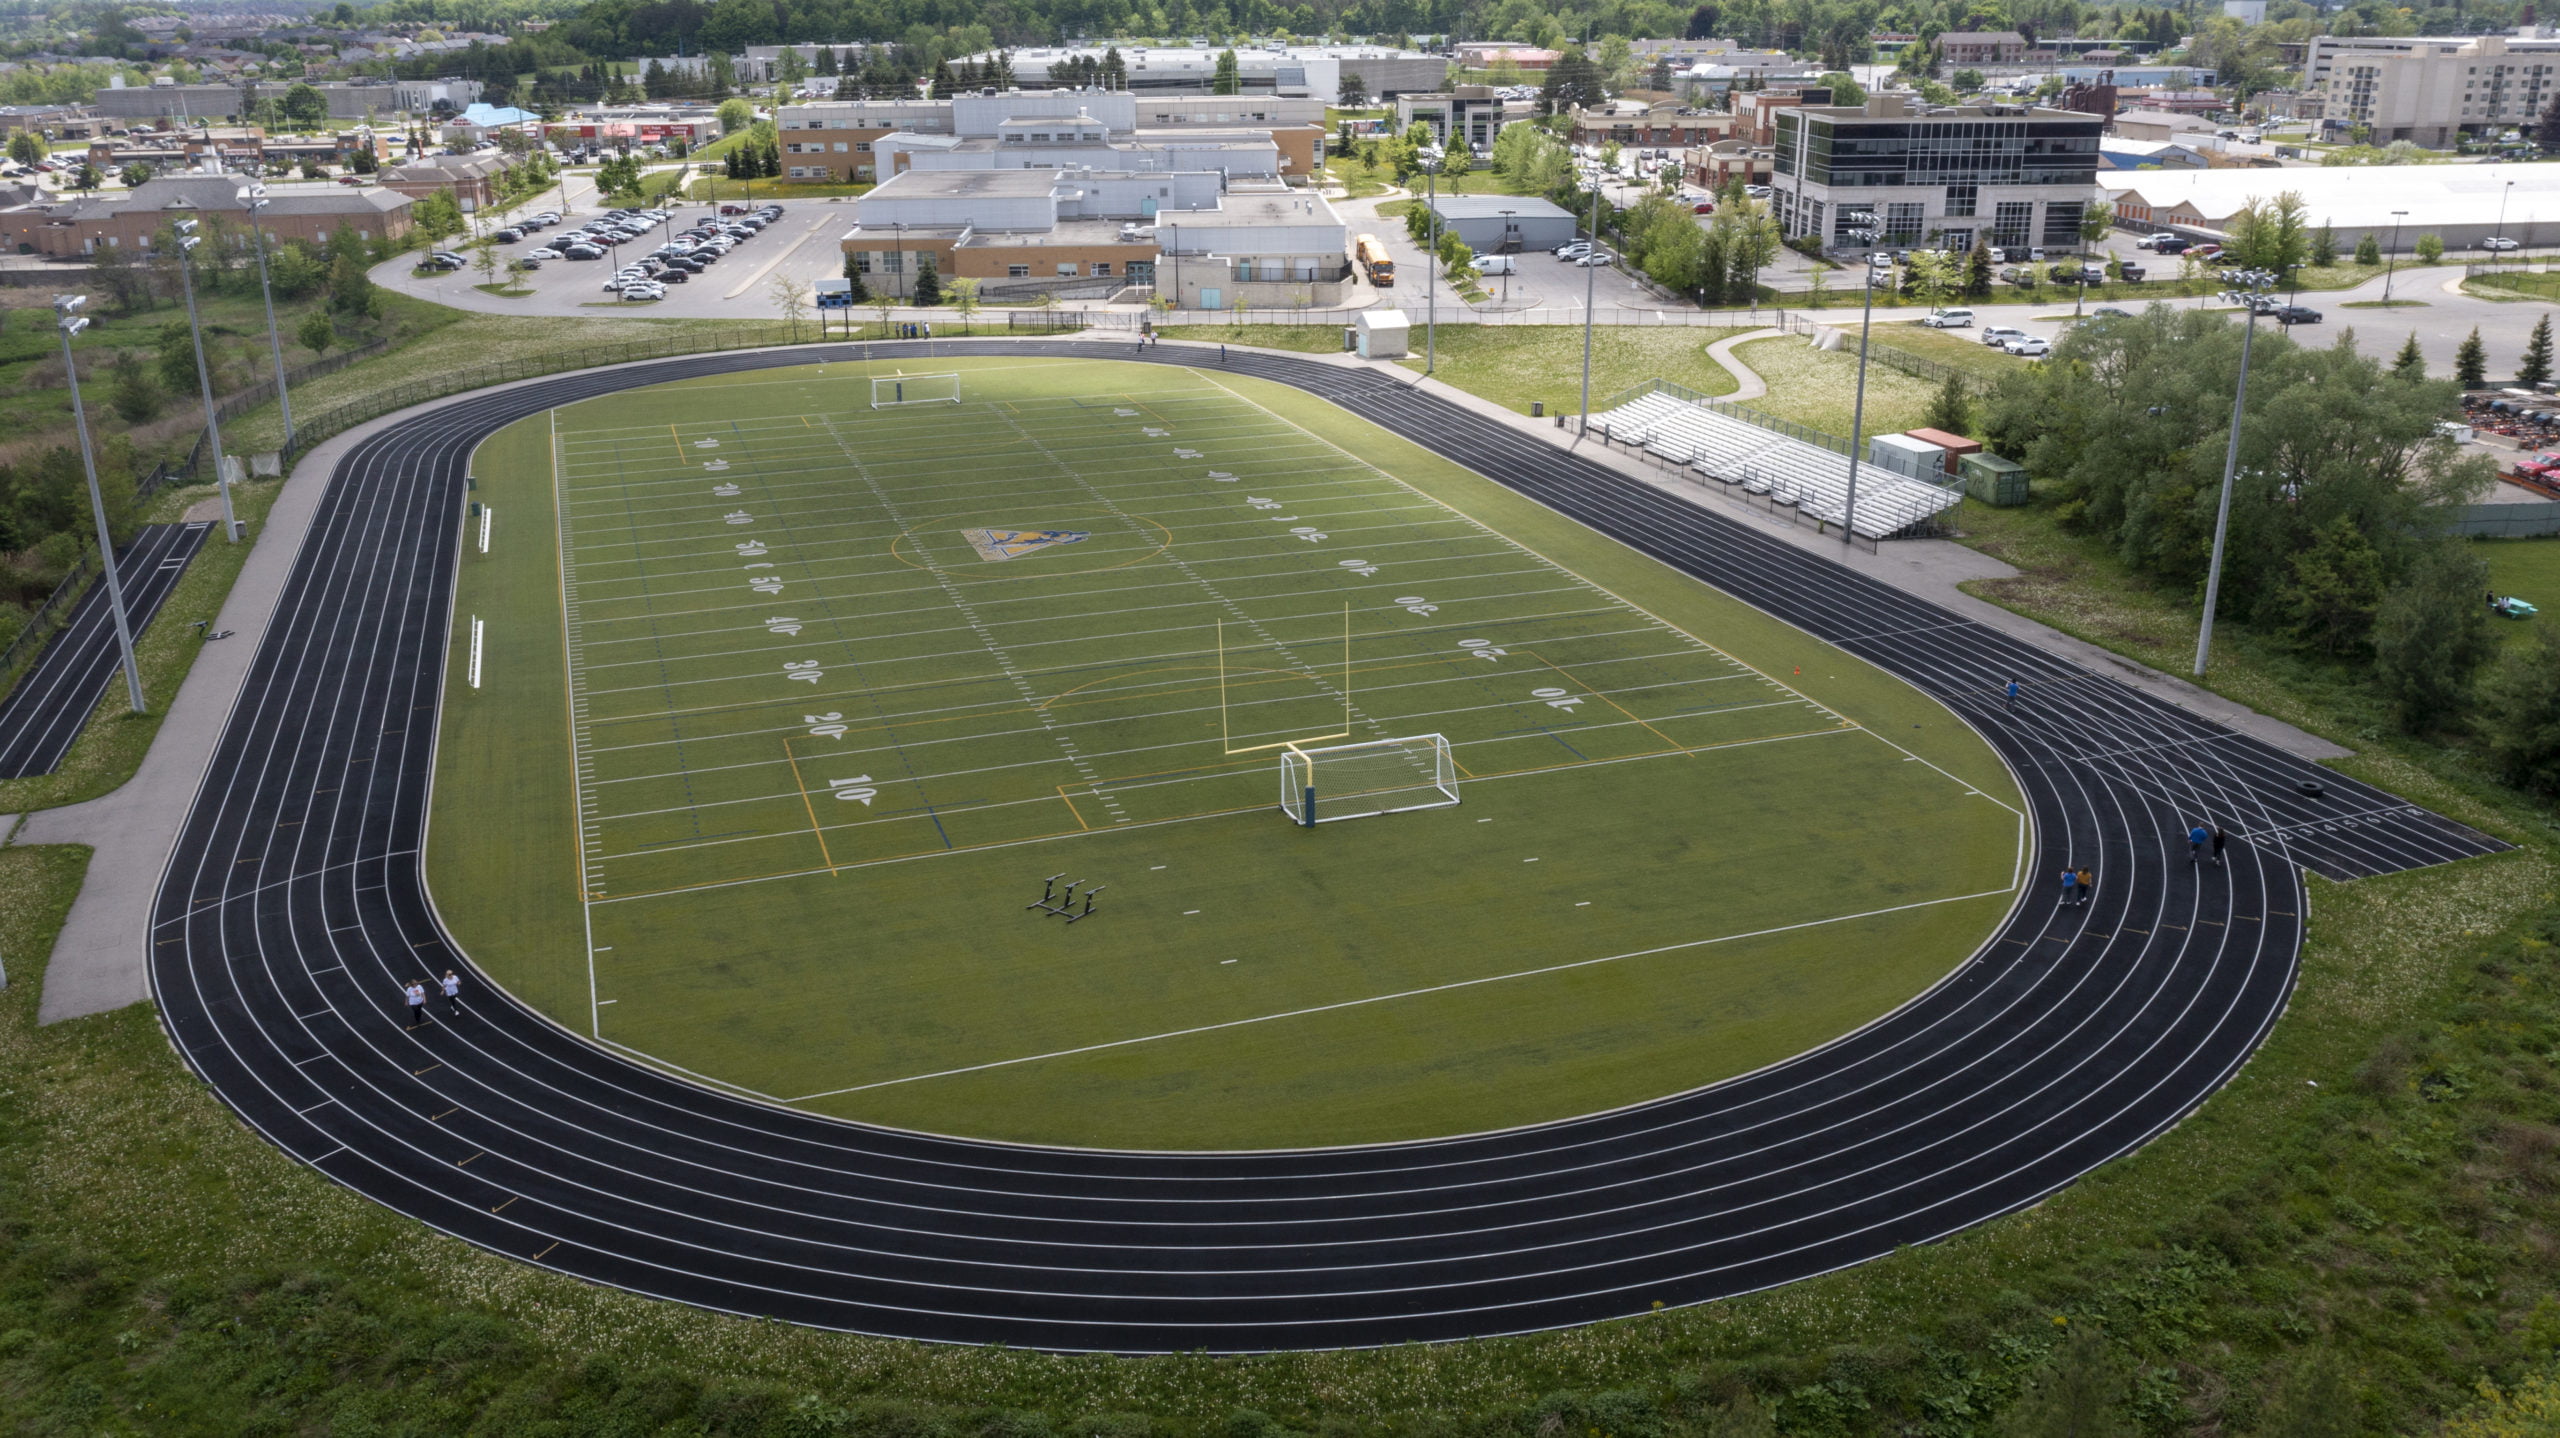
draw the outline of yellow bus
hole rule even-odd
[[[1366,274],[1373,285],[1379,288],[1391,288],[1394,281],[1394,262],[1378,239],[1373,235],[1358,236],[1354,246],[1355,261]]]

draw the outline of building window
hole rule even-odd
[[[1092,266],[1092,274],[1098,277],[1111,275],[1112,270],[1112,262],[1106,261],[1095,261]]]
[[[1951,218],[1973,217],[1977,212],[1978,186],[1971,184],[1952,184],[1946,190],[1945,214]]]
[[[867,274],[873,272],[872,255],[868,252],[855,252],[852,257],[857,274]]]
[[[839,141],[833,143],[833,150],[837,153],[842,153],[846,152],[848,147],[846,142]]]
[[[1009,264],[1007,273],[1009,278],[1027,278],[1029,274],[1029,268],[1027,264]]]
[[[870,142],[855,142],[854,147],[855,152],[868,154],[872,152],[872,147]]]
[[[1073,277],[1079,275],[1079,267],[1077,262],[1058,262],[1056,268],[1058,275],[1062,277]]]

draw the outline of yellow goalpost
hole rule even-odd
[[[1223,641],[1223,618],[1216,620],[1220,719],[1222,746],[1226,755],[1233,756],[1283,749],[1295,749],[1301,745],[1350,737],[1352,721],[1351,612],[1347,601],[1344,606],[1341,694],[1343,707],[1343,727],[1333,732],[1298,736],[1282,740],[1239,748],[1233,745],[1229,717],[1227,671]]]

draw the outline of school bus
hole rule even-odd
[[[1379,288],[1392,287],[1394,280],[1394,262],[1378,239],[1373,235],[1363,234],[1355,240],[1354,253],[1356,262],[1367,275],[1373,285]]]

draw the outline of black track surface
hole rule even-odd
[[[64,630],[53,638],[0,705],[0,780],[51,773],[62,761],[121,664],[105,583],[99,581],[77,600]],[[145,526],[116,558],[129,625],[137,643],[213,527],[206,523]]]
[[[719,1309],[921,1339],[1123,1351],[1303,1348],[1446,1339],[1587,1322],[1779,1284],[1938,1237],[2038,1200],[2175,1123],[2235,1072],[2285,1005],[2303,927],[2299,864],[2339,878],[2442,862],[2504,845],[2216,726],[1377,374],[1273,356],[1238,356],[1231,369],[1308,388],[1881,665],[1950,705],[1985,733],[2018,772],[2036,820],[2035,875],[2085,862],[2102,876],[2095,904],[2060,911],[2042,883],[1981,957],[1890,1019],[1769,1071],[1627,1110],[1499,1134],[1359,1149],[1215,1155],[1057,1151],[882,1131],[733,1099],[602,1052],[485,989],[431,913],[419,864],[469,452],[495,428],[558,403],[641,384],[826,358],[917,357],[920,345],[699,357],[557,380],[441,406],[360,444],[342,461],[184,829],[155,914],[153,974],[166,1023],[191,1064],[273,1143],[375,1200],[484,1247],[581,1277]],[[469,1017],[410,1036],[401,1026],[398,981],[452,966],[482,994]],[[938,341],[931,352],[1184,362],[1202,352],[1071,341]],[[2181,835],[2201,815],[2233,834],[2227,866],[2190,867]],[[2013,676],[2028,687],[2013,713],[2000,696]]]

